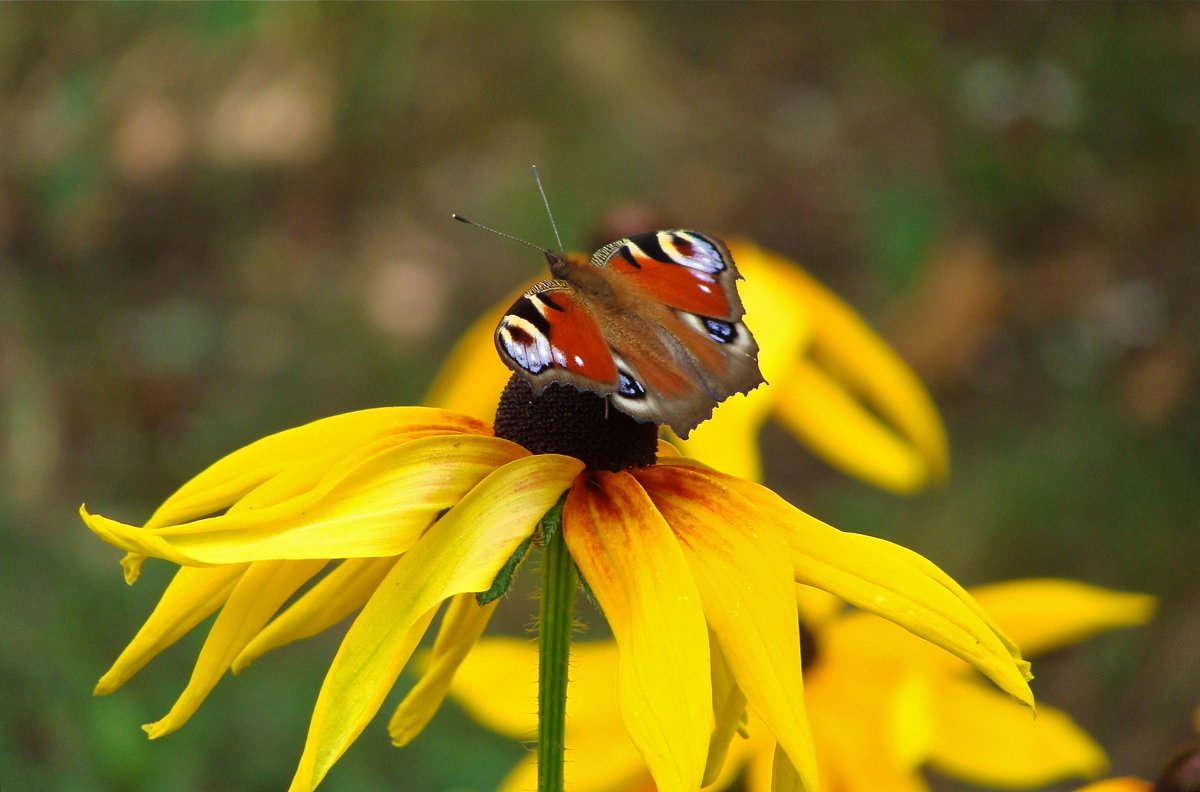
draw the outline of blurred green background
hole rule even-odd
[[[139,523],[157,500],[217,456],[269,432],[340,411],[419,401],[452,342],[482,309],[544,266],[536,254],[449,221],[451,210],[546,245],[553,240],[528,168],[539,164],[567,246],[587,247],[613,212],[639,211],[667,223],[755,239],[800,261],[862,311],[926,378],[949,424],[954,458],[948,486],[911,500],[882,494],[833,472],[775,430],[765,435],[769,482],[803,508],[843,528],[894,538],[928,555],[966,584],[1028,576],[1063,576],[1162,596],[1161,616],[1149,627],[1107,635],[1036,663],[1038,697],[1068,710],[1110,750],[1116,772],[1149,775],[1191,736],[1191,711],[1200,701],[1200,399],[1200,7],[1193,5],[221,5],[3,5],[0,14],[0,594],[0,787],[4,790],[280,790],[288,784],[335,635],[287,649],[224,681],[183,731],[150,744],[137,727],[164,714],[185,682],[202,635],[191,635],[116,694],[96,700],[89,690],[155,603],[170,570],[152,562],[138,587],[123,586],[116,551],[87,533],[75,514],[79,503]],[[488,735],[448,706],[414,745],[397,752],[376,721],[327,779],[331,790],[489,790],[523,749]],[[503,625],[518,633],[530,620],[524,599],[510,596]]]

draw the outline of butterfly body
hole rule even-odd
[[[695,231],[675,230],[644,233],[608,244],[589,258],[574,254],[546,254],[554,279],[537,284],[514,303],[498,325],[494,339],[502,360],[512,370],[525,376],[537,394],[553,381],[607,397],[614,407],[639,420],[667,424],[682,438],[710,415],[714,406],[735,393],[745,393],[763,382],[757,363],[757,345],[742,321],[743,309],[736,290],[737,270],[725,245],[715,238]]]

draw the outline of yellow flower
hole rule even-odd
[[[1076,776],[1095,776],[1107,766],[1102,750],[1062,712],[1041,704],[1036,718],[1009,697],[979,685],[966,665],[863,611],[844,611],[827,594],[801,589],[803,620],[812,626],[815,650],[805,659],[804,680],[807,709],[824,788],[852,792],[928,790],[918,768],[925,763],[947,775],[992,788],[1029,788]],[[1104,630],[1143,623],[1152,614],[1153,599],[1145,595],[1114,592],[1066,580],[1022,580],[973,589],[973,596],[1029,654],[1066,646]],[[645,771],[631,745],[620,737],[620,717],[611,701],[617,651],[607,642],[577,645],[573,658],[567,741],[575,760],[567,768],[570,787],[578,792],[606,792],[646,786]],[[520,739],[528,738],[534,725],[526,703],[536,682],[536,649],[517,639],[484,639],[459,670],[451,692],[469,713],[487,727]],[[768,791],[774,740],[760,722],[751,718],[747,740],[733,739],[728,771],[713,789],[732,783],[736,769],[747,768],[747,790]],[[502,792],[531,788],[533,756],[505,779]],[[493,681],[496,672],[516,684],[496,691]]]
[[[1153,792],[1155,786],[1139,778],[1133,777],[1121,777],[1112,779],[1107,779],[1090,784],[1075,791],[1077,792]]]
[[[292,790],[312,790],[375,715],[443,601],[450,603],[433,651],[432,670],[402,703],[389,724],[395,742],[410,740],[439,706],[454,670],[475,642],[495,608],[474,603],[565,492],[561,536],[615,635],[619,662],[616,697],[628,735],[663,792],[692,792],[717,767],[747,705],[781,748],[775,762],[780,782],[815,790],[817,770],[803,700],[795,582],[823,590],[896,623],[973,664],[1010,695],[1032,706],[1026,663],[969,595],[926,558],[879,539],[839,531],[799,511],[762,486],[705,467],[659,447],[659,462],[619,472],[587,470],[579,458],[536,452],[492,435],[488,425],[449,410],[397,407],[339,415],[264,438],[220,460],[174,493],[143,527],[128,525],[81,510],[87,525],[104,540],[127,551],[126,573],[133,580],[145,556],[165,559],[181,566],[150,618],[96,687],[99,694],[117,689],[153,657],[212,613],[219,610],[183,694],[164,718],[146,727],[152,738],[174,731],[190,717],[227,669],[237,673],[268,650],[323,630],[358,610],[321,687]],[[298,589],[316,579],[309,590],[289,604]]]
[[[762,476],[756,437],[767,419],[773,417],[828,462],[872,484],[899,493],[911,493],[945,477],[949,457],[944,429],[926,390],[908,366],[844,302],[793,263],[746,240],[725,240],[743,278],[738,289],[761,350],[759,365],[769,385],[729,399],[685,441],[677,441],[687,455],[716,464],[722,471],[754,480]],[[493,353],[492,335],[501,316],[520,291],[500,301],[460,340],[425,402],[490,420],[509,372]]]

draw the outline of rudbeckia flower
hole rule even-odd
[[[915,492],[945,477],[949,455],[944,429],[928,393],[910,368],[846,303],[788,259],[745,240],[733,239],[726,243],[743,277],[738,289],[761,350],[759,363],[768,385],[727,400],[712,418],[676,444],[690,457],[706,460],[726,473],[757,480],[762,477],[757,437],[766,420],[773,418],[829,463],[869,483],[900,494]],[[492,351],[492,334],[503,313],[525,287],[501,300],[470,328],[454,349],[425,402],[489,420],[509,373]]]
[[[823,785],[843,792],[928,791],[919,769],[923,765],[977,785],[1008,789],[1036,787],[1073,777],[1097,775],[1107,767],[1103,750],[1064,713],[1041,703],[1036,720],[1017,702],[978,683],[968,666],[869,613],[845,610],[828,596],[809,589],[800,591],[802,619],[812,629],[803,671],[807,709]],[[1070,645],[1105,630],[1144,623],[1152,613],[1155,601],[1146,595],[1115,592],[1068,580],[1022,580],[976,588],[970,593],[1025,650],[1032,654]],[[611,641],[577,644],[573,657],[568,744],[575,748],[567,779],[575,792],[609,792],[650,787],[649,779],[634,747],[623,738],[614,698],[617,652]],[[517,638],[483,639],[455,677],[451,694],[479,723],[508,736],[527,740],[535,727],[526,703],[536,685],[536,648]],[[769,791],[774,741],[769,729],[753,716],[744,728],[746,739],[733,738],[726,770],[711,789],[726,788],[744,768],[749,792]],[[501,786],[501,792],[529,790],[535,756],[517,766]],[[1126,779],[1103,782],[1086,792],[1144,792]],[[497,673],[515,682],[498,691],[493,684]]]
[[[817,765],[805,710],[795,584],[821,589],[931,641],[975,666],[1005,692],[1032,707],[1027,663],[974,600],[932,562],[904,548],[873,537],[842,532],[803,513],[760,485],[677,456],[656,441],[656,428],[613,411],[598,397],[553,385],[536,400],[523,379],[513,378],[502,399],[494,428],[464,414],[433,408],[385,408],[335,416],[264,438],[218,461],[179,489],[140,527],[81,510],[84,521],[102,539],[128,552],[124,565],[130,581],[148,556],[180,565],[152,615],[97,686],[97,693],[113,692],[165,647],[218,611],[186,688],[165,717],[145,727],[152,738],[174,731],[187,721],[226,671],[239,672],[269,650],[320,632],[356,612],[318,694],[292,790],[312,790],[374,717],[439,608],[448,604],[433,651],[432,670],[402,703],[389,724],[394,742],[405,743],[426,724],[496,605],[478,606],[475,594],[496,589],[563,494],[559,535],[615,635],[618,658],[617,698],[624,728],[662,792],[692,792],[715,770],[748,708],[780,747],[773,762],[779,787],[817,789]]]

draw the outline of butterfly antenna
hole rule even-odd
[[[547,249],[521,238],[489,227],[468,219],[456,213],[452,213],[451,217],[460,222],[477,227],[494,234],[520,243],[534,248],[542,252],[548,256],[554,257],[553,252]]]
[[[550,208],[537,167],[535,164],[532,168],[533,176],[542,198],[554,232],[560,253],[564,250],[556,223]]]

